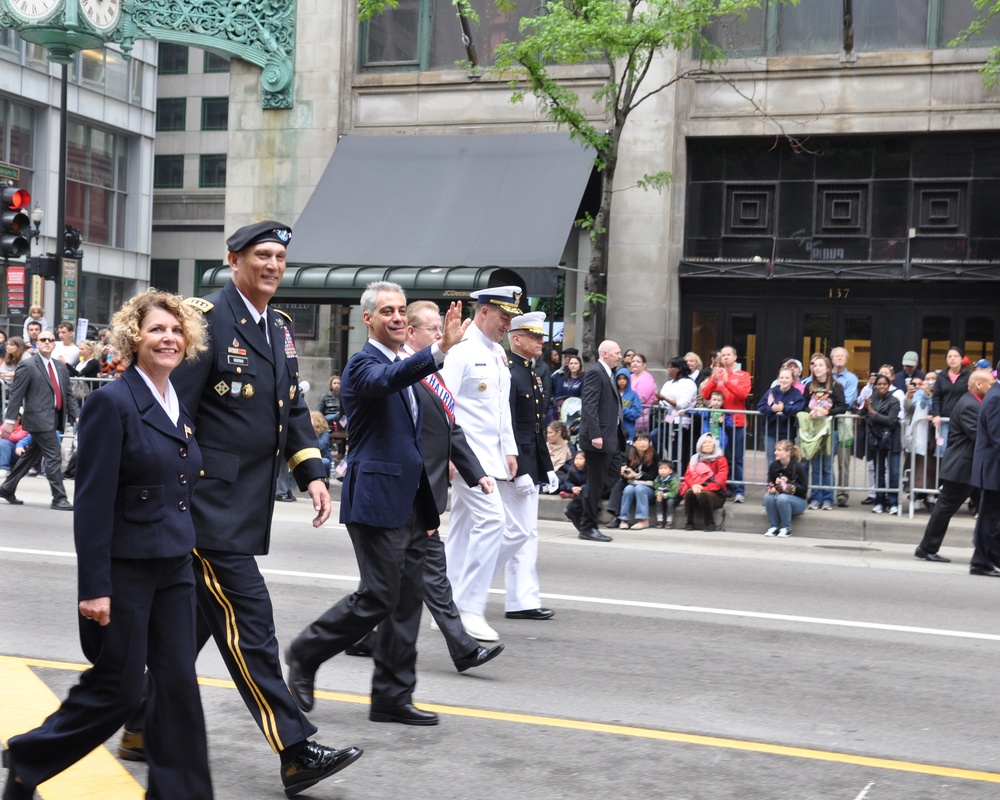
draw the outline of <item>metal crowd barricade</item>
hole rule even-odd
[[[929,416],[914,422],[906,438],[907,477],[905,482],[909,492],[908,514],[912,520],[919,504],[938,496],[940,483],[939,477],[941,462],[946,444],[945,437],[950,417],[941,417],[941,428],[935,429],[932,420]]]
[[[865,417],[850,412],[834,418],[834,435],[830,453],[833,484],[817,487],[812,463],[803,459],[809,473],[810,496],[814,487],[832,491],[835,496],[845,493],[863,493],[864,498],[876,491],[897,495],[898,508],[902,507],[908,477],[927,473],[916,470],[909,454],[905,449],[900,453],[899,478],[895,485],[889,485],[888,473],[883,480],[885,487],[875,490],[873,453],[868,441]],[[635,431],[650,434],[659,457],[672,462],[679,475],[683,475],[683,467],[693,454],[703,426],[701,413],[687,414],[691,426],[684,426],[679,418],[669,423],[670,409],[663,405],[647,406],[649,420],[648,429]],[[762,490],[766,487],[768,467],[773,460],[773,452],[766,452],[766,420],[763,414],[755,410],[739,411],[725,410],[726,415],[739,414],[745,416],[746,424],[743,445],[743,477],[740,482],[748,491],[751,487]],[[917,482],[916,486],[910,486],[910,516],[918,495],[937,495],[937,486],[933,483]],[[736,452],[736,437],[729,430],[724,453],[730,465],[730,484],[735,482],[732,476]]]

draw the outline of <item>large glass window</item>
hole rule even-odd
[[[722,19],[706,31],[706,39],[729,52],[781,54],[837,53],[844,49],[844,9],[840,0],[802,0],[795,6],[770,0],[762,0],[761,8],[751,10],[744,22],[734,17]],[[910,49],[932,49],[946,46],[976,19],[977,13],[970,0],[853,0],[853,48],[860,53]],[[1000,38],[1000,18],[995,18],[977,39],[970,42],[974,46],[993,44]]]
[[[206,97],[202,99],[202,107],[201,130],[206,131],[223,130],[227,130],[228,126],[228,113],[229,97]]]
[[[102,129],[89,126],[77,121],[70,121],[68,125],[66,223],[81,230],[84,241],[120,247],[124,247],[126,187],[127,139]]]
[[[361,64],[365,67],[385,68],[455,69],[468,60],[461,23],[452,0],[401,0],[397,9],[388,10],[377,18],[362,26]],[[479,25],[473,25],[473,41],[481,67],[493,65],[496,47],[506,39],[516,40],[521,17],[538,13],[538,6],[526,7],[522,10],[500,11],[493,0],[471,0],[470,5],[479,16]]]
[[[226,184],[226,154],[208,154],[200,156],[199,175],[199,187],[204,188],[224,188]]]
[[[0,103],[0,158],[3,162],[20,168],[19,186],[28,189],[29,193],[34,193],[31,183],[33,171],[33,136],[35,112],[31,107],[3,99]]]
[[[112,316],[121,306],[124,300],[125,286],[125,280],[100,276],[82,271],[79,277],[80,289],[79,293],[80,301],[77,315],[87,318],[94,327],[104,327],[108,325]]]
[[[160,43],[158,49],[158,74],[162,75],[181,74],[188,74],[188,47],[170,43]]]
[[[184,155],[155,155],[154,160],[154,172],[153,185],[154,189],[183,188],[184,182],[183,178],[184,160]]]
[[[185,131],[186,119],[186,98],[158,98],[156,110],[156,131]]]
[[[228,58],[208,51],[204,51],[203,66],[203,72],[208,73],[228,73],[230,70],[230,63]]]

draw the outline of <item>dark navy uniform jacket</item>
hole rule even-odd
[[[533,373],[531,361],[511,352],[510,362],[511,376],[511,393],[510,398],[513,429],[518,448],[517,475],[529,474],[536,484],[548,482],[547,473],[553,469],[547,446],[544,419],[544,397],[541,378]]]
[[[201,468],[201,456],[194,437],[194,424],[182,405],[177,425],[173,424],[133,364],[118,378],[90,395],[80,419],[76,492],[74,498],[74,530],[78,561],[80,600],[114,595],[111,579],[111,559],[149,559],[179,557],[190,553],[196,543],[191,511],[192,491]]]
[[[204,462],[203,475],[194,493],[193,512],[199,548],[257,556],[268,552],[278,470],[287,462],[299,487],[304,490],[311,480],[327,478],[305,403],[298,392],[299,364],[288,318],[268,307],[266,315],[270,346],[255,322],[231,280],[220,290],[203,298],[191,298],[186,302],[203,311],[209,326],[206,351],[194,362],[185,362],[171,377],[180,399],[195,419]]]

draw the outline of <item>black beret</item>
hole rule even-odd
[[[292,235],[292,229],[288,226],[273,220],[266,220],[245,226],[239,229],[227,239],[226,243],[230,252],[239,252],[251,245],[262,242],[276,242],[286,246],[290,243]]]

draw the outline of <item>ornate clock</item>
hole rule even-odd
[[[60,4],[60,0],[8,0],[8,2],[11,12],[17,17],[27,21],[33,21],[40,20],[46,17]]]
[[[121,15],[121,0],[80,0],[80,7],[86,19],[96,28],[103,31],[115,27]]]

